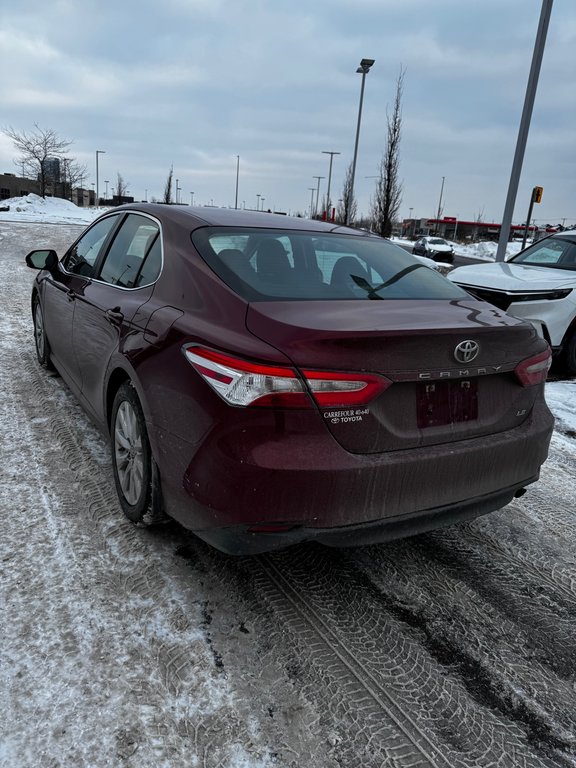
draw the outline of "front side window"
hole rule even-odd
[[[125,288],[135,288],[152,283],[159,275],[161,264],[161,246],[159,226],[152,219],[136,214],[128,214],[115,236],[100,270],[99,279],[105,282]]]
[[[469,295],[397,246],[380,238],[326,233],[253,229],[233,230],[228,228],[208,227],[193,231],[192,240],[201,256],[226,284],[248,301],[285,300],[327,300],[462,299]]]
[[[98,257],[111,231],[118,221],[118,216],[108,216],[95,224],[84,234],[63,259],[63,266],[66,271],[89,278],[94,277],[94,268]]]
[[[548,238],[536,243],[519,254],[510,261],[515,263],[569,269],[573,270],[576,269],[576,244],[565,238]]]

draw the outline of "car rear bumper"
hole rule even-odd
[[[313,541],[332,547],[341,548],[362,546],[387,542],[396,539],[409,537],[479,517],[506,506],[514,497],[522,495],[524,487],[538,480],[538,474],[516,486],[467,501],[432,509],[420,510],[414,513],[390,517],[355,525],[339,526],[328,528],[312,528],[298,525],[288,530],[269,530],[265,533],[246,526],[235,526],[198,532],[199,537],[223,552],[233,555],[253,555],[285,548],[292,545]]]
[[[497,509],[507,503],[518,489],[535,480],[546,457],[554,419],[543,400],[539,400],[529,418],[519,427],[493,435],[427,447],[372,455],[355,455],[344,450],[326,430],[314,436],[298,433],[259,432],[251,442],[235,428],[215,430],[194,448],[163,433],[161,454],[154,452],[160,468],[167,512],[181,523],[215,545],[238,554],[268,550],[291,543],[315,538],[327,541],[332,531],[332,541],[353,538],[363,544],[366,531],[382,529],[404,531],[403,536],[443,524],[440,520],[465,519]],[[281,534],[275,526],[285,527]],[[186,463],[185,455],[194,457]]]

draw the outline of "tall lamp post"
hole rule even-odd
[[[314,209],[314,218],[317,216],[319,200],[320,180],[326,178],[322,176],[313,176],[313,178],[317,179],[316,201],[316,203]]]
[[[256,195],[257,199],[257,209],[255,210],[259,211],[260,209],[260,199],[261,195],[259,194]]]
[[[353,199],[355,175],[360,131],[365,81],[365,77],[376,60],[362,58],[356,72],[362,74],[361,88],[358,115],[354,154],[352,166],[350,189],[349,193],[350,197],[350,203],[352,203]],[[347,210],[345,224],[349,224],[349,220],[350,210]],[[347,207],[352,208],[351,205]]]
[[[238,207],[238,198],[239,176],[239,163],[240,157],[238,154],[236,157],[237,161],[236,166],[236,177],[235,198],[235,209],[239,208]]]
[[[506,251],[522,167],[541,66],[552,8],[553,0],[542,0],[542,4],[530,71],[528,80],[511,173],[496,255],[496,261],[505,261]]]
[[[103,154],[107,152],[100,150],[96,150],[96,200],[95,202],[98,207],[99,189],[99,154]]]
[[[193,206],[194,204],[194,193],[192,190],[190,193],[190,205]]]
[[[106,189],[105,190],[105,195],[106,201],[108,198],[108,188],[109,180],[105,180]]]
[[[440,195],[439,199],[437,215],[436,220],[437,218],[436,228],[439,235],[439,221],[441,212],[441,208],[443,192],[444,186],[445,178],[443,175],[442,180]]]
[[[322,153],[330,155],[329,172],[327,189],[326,208],[326,220],[329,221],[330,219],[330,213],[331,203],[330,196],[331,178],[332,170],[333,156],[341,154],[340,152],[330,151],[322,151]]]
[[[314,215],[314,193],[316,190],[315,186],[307,189],[312,192],[311,193],[310,210],[310,214],[309,218],[312,219]]]

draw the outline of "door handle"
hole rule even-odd
[[[124,316],[119,307],[114,308],[106,310],[105,314],[106,318],[111,324],[116,325],[121,325],[124,319]]]

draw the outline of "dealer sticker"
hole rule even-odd
[[[325,419],[330,420],[330,422],[334,424],[345,423],[358,422],[363,420],[363,417],[369,414],[369,408],[363,408],[361,409],[331,411],[326,411],[323,415]]]

